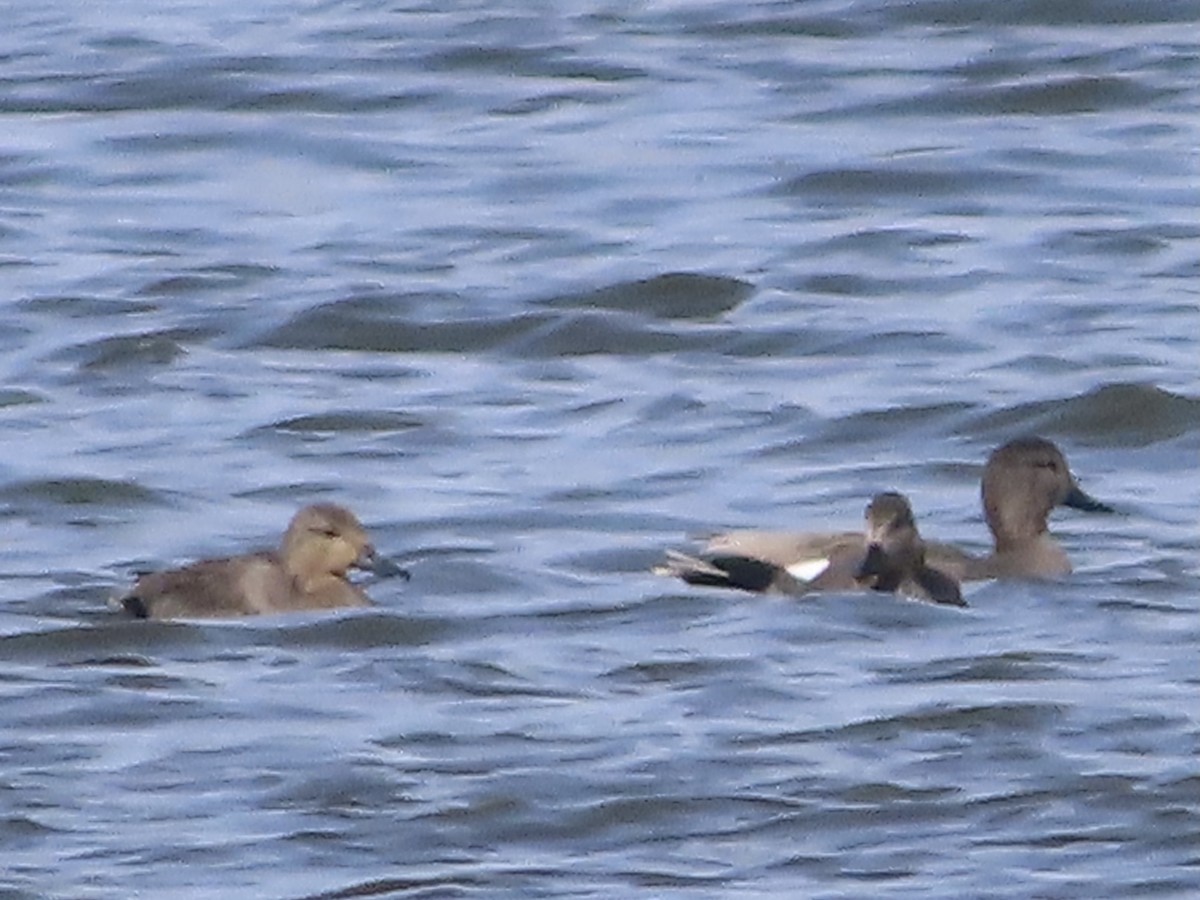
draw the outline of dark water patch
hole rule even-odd
[[[493,771],[487,761],[478,758],[475,735],[466,731],[429,729],[417,727],[371,740],[370,745],[386,751],[402,751],[410,756],[405,772],[470,776],[484,776]],[[505,734],[502,746],[506,753],[511,752],[510,743],[518,744],[521,751],[528,752],[534,741],[527,735],[514,738],[512,734]],[[456,818],[459,811],[450,809],[447,817]]]
[[[1019,837],[990,839],[978,837],[972,845],[979,848],[1000,847],[1015,847],[1059,851],[1067,850],[1082,844],[1095,844],[1115,850],[1127,845],[1134,839],[1136,832],[1132,826],[1125,827],[1099,825],[1074,829],[1068,828],[1043,827]]]
[[[754,290],[753,284],[734,278],[682,272],[665,274],[609,286],[604,288],[541,300],[542,305],[559,308],[596,310],[600,309],[636,313],[662,319],[710,319],[719,317],[736,309]]]
[[[6,409],[15,407],[36,406],[50,402],[45,395],[32,391],[18,388],[0,388],[0,409]]]
[[[6,603],[9,610],[20,611],[49,620],[69,621],[81,624],[106,619],[111,613],[106,603],[115,590],[111,580],[99,581],[91,573],[79,573],[60,569],[49,572],[8,575],[14,581],[24,577],[39,585],[49,579],[63,586],[28,596],[11,597]],[[94,527],[104,524],[72,516],[65,524],[73,527],[84,526]]]
[[[0,644],[4,658],[45,663],[52,660],[54,665],[114,668],[113,660],[128,659],[132,668],[144,669],[146,660],[154,661],[160,652],[189,649],[206,656],[210,652],[203,629],[187,623],[153,622],[130,619],[113,612],[94,625],[78,625],[44,631],[33,631],[0,636]]]
[[[1061,116],[1124,108],[1137,108],[1152,105],[1172,96],[1177,92],[1150,87],[1141,79],[1123,76],[1080,76],[1070,77],[1040,78],[1034,83],[994,85],[982,88],[948,88],[911,97],[870,104],[869,109],[858,108],[838,110],[839,115],[860,115],[949,116]]]
[[[848,273],[812,275],[804,279],[800,285],[803,290],[811,293],[858,297],[881,297],[902,293],[908,288],[904,281],[896,279],[884,279]]]
[[[264,426],[259,430],[266,430],[290,433],[307,434],[334,433],[386,433],[406,431],[424,426],[425,421],[414,415],[397,411],[377,410],[343,411],[339,410],[293,417]]]
[[[123,669],[129,668],[138,669],[149,669],[157,667],[157,663],[149,657],[141,654],[123,653],[115,653],[113,654],[84,659],[68,665],[102,669],[106,668]]]
[[[278,67],[278,62],[268,57],[242,57],[186,55],[170,52],[158,59],[153,59],[132,70],[101,72],[79,80],[77,91],[60,93],[56,99],[58,111],[109,113],[137,110],[189,110],[229,111],[251,107],[260,92],[257,88],[258,80]]]
[[[506,809],[472,809],[472,819],[490,820],[492,832],[501,840],[553,844],[568,844],[585,838],[595,846],[615,847],[647,829],[674,835],[686,828],[689,807],[697,814],[700,821],[709,821],[720,812],[721,803],[701,798],[688,798],[664,793],[640,795],[607,797],[591,802],[578,802],[565,809],[549,797],[542,803],[541,790],[531,795],[532,786],[519,794],[514,792],[524,785],[514,785],[494,790],[476,803],[506,804]]]
[[[808,15],[783,5],[776,9],[748,6],[738,9],[726,8],[719,11],[724,15],[718,15],[718,8],[687,7],[683,6],[673,11],[672,19],[684,19],[682,33],[718,40],[776,38],[784,39],[805,38],[836,40],[847,40],[873,33],[878,27],[878,19],[865,9],[857,10],[855,16],[839,16],[815,11]]]
[[[125,673],[109,675],[105,680],[104,686],[123,690],[146,693],[157,693],[193,689],[196,685],[195,680],[156,674]]]
[[[266,447],[288,454],[292,459],[343,457],[343,461],[373,462],[387,470],[396,470],[403,460],[431,450],[445,451],[447,447],[462,443],[462,438],[446,429],[427,425],[425,421],[401,415],[409,424],[376,414],[383,411],[362,411],[361,415],[356,412],[315,414],[309,422],[307,417],[298,417],[301,421],[287,420],[251,429],[240,436],[255,446]],[[346,489],[335,470],[325,478],[291,482],[255,489],[244,496],[272,496],[304,501],[320,493],[335,498]]]
[[[746,668],[743,664],[731,661],[707,659],[681,659],[656,661],[647,660],[604,673],[601,677],[618,684],[635,686],[657,684],[673,684],[681,687],[702,685],[711,679],[734,678]]]
[[[897,741],[914,734],[950,734],[976,738],[991,732],[1040,733],[1054,726],[1066,712],[1065,707],[1049,703],[997,703],[986,705],[937,707],[857,722],[838,727],[780,735],[776,740],[803,743],[849,740]]]
[[[1030,652],[1011,652],[993,655],[942,659],[927,663],[881,667],[879,672],[889,684],[918,684],[938,682],[1024,682],[1059,681],[1073,676],[1077,669],[1097,664],[1099,657],[1068,653]]]
[[[53,184],[64,177],[64,169],[46,164],[39,156],[32,154],[5,153],[0,155],[0,187],[8,189],[21,188],[33,188]],[[0,111],[4,111],[5,92],[0,89]],[[5,81],[0,78],[0,86]]]
[[[551,317],[512,339],[505,349],[514,355],[552,358],[578,356],[650,356],[705,348],[708,342],[703,335],[654,329],[648,326],[643,318],[632,314],[606,311],[566,313]]]
[[[165,297],[211,292],[228,292],[253,286],[280,274],[277,267],[246,264],[228,264],[230,265],[198,267],[183,274],[173,275],[151,281],[138,288],[136,292],[140,296]]]
[[[415,647],[439,642],[447,632],[448,625],[444,619],[372,611],[364,613],[337,616],[299,624],[291,624],[286,620],[276,619],[272,637],[280,646],[318,648],[353,651],[393,647]]]
[[[47,295],[32,297],[22,300],[17,304],[17,308],[37,314],[49,314],[71,319],[85,319],[153,313],[158,307],[154,303],[117,298],[83,295]]]
[[[675,392],[639,406],[629,427],[632,431],[642,427],[644,440],[672,444],[689,444],[705,433],[711,433],[718,420],[727,421],[729,410],[709,411],[705,405],[691,396]],[[642,481],[642,486],[653,494],[672,485],[676,486],[704,477],[704,469],[687,467],[653,472]],[[652,437],[652,431],[659,433]]]
[[[480,316],[462,312],[463,300],[454,294],[385,294],[353,297],[324,304],[302,312],[255,341],[250,346],[305,350],[359,350],[381,352],[464,352],[490,350],[543,325],[552,318],[547,314]],[[444,310],[441,321],[427,321],[422,311]],[[452,312],[453,318],[447,319],[445,314]]]
[[[668,530],[679,526],[678,519],[653,508],[642,509],[635,504],[628,507],[604,503],[605,495],[595,494],[598,503],[589,506],[578,503],[570,492],[561,493],[555,488],[545,494],[531,497],[528,505],[495,502],[481,503],[474,513],[456,512],[436,521],[409,521],[404,526],[405,534],[416,535],[428,532],[451,535],[472,534],[491,540],[502,534],[542,534],[554,536],[556,544],[566,549],[569,536],[579,533],[621,534],[636,530],[649,532]],[[478,553],[490,551],[474,546],[460,544],[461,538],[457,538],[447,551],[432,548],[433,555],[441,562],[449,555],[465,552]],[[407,558],[431,552],[414,548],[405,552]]]
[[[190,247],[194,250],[205,246],[215,248],[230,247],[231,240],[219,230],[200,227],[182,226],[173,228],[151,226],[140,223],[123,223],[97,226],[88,229],[88,235],[102,243],[106,243],[105,252],[115,258],[120,259],[167,261],[171,265],[179,257],[181,247]],[[119,291],[128,290],[127,283],[123,278],[119,283]]]
[[[1010,435],[1021,431],[1068,435],[1082,442],[1094,445],[1125,447],[1142,447],[1166,441],[1200,430],[1200,400],[1174,393],[1150,384],[1116,382],[1101,386],[1077,397],[1020,404],[978,418],[971,426],[974,432],[984,435]]]
[[[1094,724],[1095,736],[1113,739],[1119,752],[1135,755],[1153,755],[1156,746],[1166,739],[1172,739],[1180,744],[1183,752],[1187,752],[1189,741],[1181,736],[1185,733],[1188,720],[1187,715],[1145,714],[1129,714]]]
[[[500,594],[517,591],[528,590],[529,586],[525,578],[474,558],[459,557],[451,559],[452,554],[438,551],[435,563],[429,561],[430,552],[428,548],[417,547],[402,553],[399,559],[412,561],[403,564],[413,572],[413,584],[411,589],[426,595],[444,595],[458,597]],[[396,605],[402,605],[403,600],[397,600]]]
[[[868,168],[836,168],[808,173],[784,182],[776,191],[781,195],[803,199],[819,205],[837,206],[860,201],[893,201],[899,198],[925,200],[933,198],[960,198],[983,194],[1006,193],[1028,189],[1033,181],[1029,176],[1008,170],[997,169],[971,171],[958,165],[939,169],[906,168],[901,166]]]
[[[892,782],[870,782],[851,786],[833,795],[843,803],[876,806],[897,803],[924,803],[945,799],[957,799],[959,791],[952,788],[917,788]]]
[[[830,623],[847,631],[872,640],[913,632],[925,634],[936,628],[957,628],[963,617],[972,615],[970,609],[934,604],[888,593],[869,591],[861,593],[849,592],[811,595],[805,598],[805,604],[814,608],[814,614],[822,616],[822,624]]]
[[[34,332],[30,329],[10,323],[5,323],[4,327],[0,329],[0,349],[7,352],[16,351],[27,345],[30,337]]]
[[[29,514],[48,505],[73,507],[82,506],[114,507],[124,509],[133,506],[159,506],[167,503],[167,498],[158,492],[143,487],[133,482],[80,476],[62,477],[21,481],[0,487],[0,501],[11,504]]]
[[[339,502],[337,498],[345,496],[346,485],[314,479],[267,485],[236,492],[230,495],[236,499],[268,500],[273,502],[287,501],[286,505],[294,508],[323,499],[332,502]]]
[[[134,32],[117,30],[105,34],[87,37],[82,41],[82,45],[87,48],[104,51],[112,50],[124,53],[138,51],[165,53],[170,52],[170,46]]]
[[[609,548],[601,550],[565,554],[552,560],[554,564],[569,570],[590,575],[602,576],[638,574],[647,573],[656,565],[662,562],[662,549],[654,549],[638,545],[632,546]]]
[[[918,228],[891,227],[887,228],[867,228],[825,239],[814,245],[813,250],[819,253],[854,252],[874,257],[881,255],[900,257],[908,255],[912,251],[974,243],[978,240],[965,233],[953,231],[936,231]]]
[[[1161,575],[1152,578],[1141,575],[1134,577],[1117,577],[1113,579],[1114,583],[1134,589],[1147,599],[1123,600],[1102,599],[1096,604],[1099,609],[1112,612],[1151,613],[1159,615],[1191,617],[1195,615],[1194,607],[1177,605],[1164,598],[1177,597],[1176,584],[1187,579],[1182,559],[1163,561],[1160,567],[1170,573],[1169,578]],[[1194,554],[1196,546],[1192,545],[1185,550]]]
[[[1001,158],[1012,162],[1022,168],[1061,173],[1068,176],[1081,172],[1104,170],[1112,161],[1103,155],[1083,153],[1073,149],[1068,150],[1039,147],[1013,147],[1006,150],[1001,154]],[[1096,214],[1094,207],[1085,206],[1058,211],[1064,214],[1075,214],[1086,217]]]
[[[922,405],[917,404],[881,409],[873,409],[850,414],[824,424],[816,441],[820,444],[836,445],[853,445],[863,441],[876,442],[893,442],[904,437],[953,435],[965,417],[977,408],[975,404],[963,402],[948,402]]]
[[[943,355],[950,357],[983,351],[984,347],[979,343],[932,330],[922,331],[897,330],[857,336],[839,341],[823,348],[818,355],[831,355],[841,357],[862,357],[885,356],[895,353],[908,357],[937,357]]]
[[[423,64],[431,71],[460,72],[479,72],[531,78],[604,83],[618,83],[647,77],[648,73],[644,68],[616,64],[582,56],[565,47],[497,46],[474,44],[439,51],[426,57]]]
[[[988,368],[990,370],[1005,371],[1020,371],[1032,374],[1039,374],[1051,377],[1056,377],[1089,371],[1094,368],[1090,362],[1070,359],[1059,356],[1036,354],[1024,354],[1004,361]]]
[[[174,692],[162,693],[117,688],[103,691],[80,692],[59,696],[55,701],[23,715],[22,720],[29,727],[115,734],[167,722],[181,723],[186,722],[211,721],[213,711],[206,702],[194,696],[184,697]],[[253,718],[253,714],[240,713],[232,708],[222,711],[222,717],[228,721]],[[208,689],[194,681],[190,686],[193,694],[198,687]]]
[[[401,382],[412,379],[427,379],[429,374],[427,367],[418,363],[406,366],[401,359],[363,357],[355,359],[347,358],[340,361],[337,372],[339,378],[352,379],[373,383]],[[328,371],[323,364],[313,367],[313,371]],[[427,425],[432,424],[432,416],[421,420]],[[403,385],[397,384],[398,390]]]
[[[924,797],[914,795],[904,800],[873,803],[866,801],[844,801],[839,791],[830,791],[822,784],[816,788],[806,785],[801,797],[811,797],[822,802],[802,806],[779,817],[779,822],[790,834],[821,834],[838,852],[837,877],[850,876],[873,881],[877,876],[889,878],[893,872],[914,874],[921,869],[918,860],[928,860],[931,854],[923,847],[926,840],[948,827],[953,828],[962,815],[958,792],[951,790],[931,790]],[[874,867],[870,859],[852,851],[862,849],[864,845],[878,844],[883,856]],[[908,840],[887,841],[882,837],[895,827],[901,828]]]
[[[227,148],[239,142],[239,136],[228,131],[209,131],[190,129],[182,131],[131,133],[106,138],[99,142],[100,146],[122,156],[134,155],[145,157],[209,152]],[[188,180],[180,176],[167,176],[139,170],[135,175],[115,174],[110,184],[117,185],[125,183],[147,184],[162,184]]]
[[[291,778],[286,786],[272,791],[263,800],[264,807],[270,809],[290,809],[303,810],[306,814],[360,815],[367,810],[383,805],[395,810],[401,809],[412,803],[405,784],[399,783],[387,773],[373,771],[364,767],[344,767],[305,777]]]
[[[578,698],[577,692],[560,690],[520,678],[499,666],[468,663],[457,667],[454,671],[443,672],[430,682],[430,688],[435,685],[449,695],[462,698],[489,699],[536,698],[555,701]]]
[[[1191,282],[1200,276],[1200,260],[1187,260],[1166,268],[1155,274],[1162,278],[1185,279]],[[1170,309],[1172,312],[1187,311],[1193,311],[1194,307],[1181,310]]]
[[[483,875],[466,873],[424,877],[383,877],[361,880],[345,887],[298,896],[295,900],[374,900],[378,898],[446,898],[465,897],[495,889],[503,878],[511,878],[520,873],[511,868],[506,868],[502,879],[501,873],[487,873]],[[541,872],[543,879],[555,873]],[[535,874],[529,871],[528,875],[536,879]]]
[[[680,340],[676,350],[680,353],[717,354],[736,359],[795,359],[822,354],[846,334],[844,330],[805,324],[800,327],[775,326],[768,330],[736,326],[710,325],[696,326],[697,330],[679,333]]]
[[[786,427],[781,429],[781,437],[775,439],[763,438],[752,452],[752,458],[774,461],[782,461],[803,470],[801,477],[811,480],[814,490],[825,478],[844,479],[845,467],[834,463],[832,476],[813,464],[813,453],[820,450],[835,451],[839,461],[843,461],[845,445],[841,433],[835,430],[831,438],[825,440],[819,424],[800,429],[800,436],[794,436],[794,430]],[[851,436],[856,435],[859,442],[879,442],[887,440],[887,436],[869,424],[864,429],[851,428]],[[827,499],[833,499],[827,491],[821,494]],[[800,461],[808,461],[802,467]],[[787,483],[796,483],[790,479]],[[854,469],[862,471],[855,465]]]
[[[521,99],[493,109],[492,114],[502,116],[534,116],[544,113],[560,113],[565,109],[575,106],[588,106],[612,102],[614,98],[607,91],[552,91]]]
[[[168,366],[186,354],[186,344],[202,342],[215,336],[215,332],[209,329],[193,328],[173,328],[163,330],[105,337],[79,344],[55,354],[53,358],[74,362],[78,365],[81,376],[148,367],[154,368]]]
[[[661,627],[665,623],[674,623],[674,627],[685,628],[696,621],[720,614],[727,610],[730,598],[714,591],[707,594],[685,593],[689,589],[682,584],[653,576],[649,572],[651,564],[661,562],[661,549],[655,551],[652,561],[648,556],[646,565],[636,569],[633,574],[655,579],[668,589],[678,586],[680,590],[669,590],[663,593],[643,593],[631,591],[629,597],[616,604],[564,607],[538,613],[538,620],[570,628],[597,628],[611,623],[614,627],[627,628]]]
[[[61,831],[29,817],[10,815],[0,819],[0,848],[8,851],[26,849]],[[7,900],[10,896],[33,897],[22,893],[10,893],[0,886],[0,900]],[[0,753],[4,748],[0,747]]]
[[[1071,0],[1067,2],[1048,4],[1034,0],[1015,0],[1011,3],[995,4],[979,0],[919,0],[902,6],[885,5],[881,11],[887,19],[903,24],[959,27],[1028,26],[1070,27],[1093,25],[1143,25],[1194,22],[1200,18],[1194,3],[1189,0],[1165,0],[1148,5],[1121,0]]]
[[[1093,255],[1106,257],[1147,256],[1170,249],[1176,241],[1193,241],[1200,237],[1200,232],[1193,228],[1185,226],[1156,225],[1121,229],[1077,229],[1049,236],[1044,241],[1045,246],[1059,252]]]
[[[930,299],[962,293],[985,283],[994,276],[984,271],[973,271],[950,276],[890,278],[868,277],[857,273],[821,273],[810,276],[799,282],[800,289],[817,294],[868,298],[893,296],[907,299],[918,296]]]
[[[334,84],[319,86],[288,88],[263,87],[241,98],[231,99],[227,108],[232,111],[271,113],[332,114],[342,116],[352,114],[375,114],[405,111],[433,104],[439,95],[426,91],[408,91],[389,89],[374,91],[351,90]]]

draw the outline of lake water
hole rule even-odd
[[[0,721],[0,898],[792,897],[1051,898],[1196,897],[1200,892],[1200,10],[1194,2],[715,2],[82,4],[8,4],[0,44]],[[1064,582],[971,585],[967,611],[854,594],[788,601],[688,588],[648,574],[663,551],[715,526],[856,528],[869,495],[893,487],[910,495],[925,535],[985,548],[977,480],[991,447],[1030,431],[1058,441],[1087,490],[1118,508],[1115,517],[1056,512],[1053,525],[1077,567]],[[122,620],[105,603],[137,571],[273,542],[297,507],[318,499],[349,504],[414,578],[369,583],[377,610],[235,622],[162,623]]]

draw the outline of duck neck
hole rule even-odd
[[[1028,503],[1012,504],[998,504],[985,497],[984,504],[987,523],[993,537],[996,551],[1004,552],[1040,541],[1048,530],[1047,521],[1050,509]]]
[[[288,575],[301,590],[309,590],[326,578],[336,577],[328,571],[327,561],[323,559],[311,542],[291,540],[286,535],[279,552],[281,564]]]

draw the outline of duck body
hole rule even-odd
[[[820,569],[825,563],[862,555],[867,547],[863,533],[814,533],[755,530],[735,530],[712,536],[704,545],[703,556],[733,556],[759,560],[776,568],[801,574]],[[1024,541],[1005,552],[996,551],[982,556],[973,555],[952,544],[936,541],[924,541],[927,563],[960,582],[1012,578],[1060,578],[1071,573],[1072,567],[1066,553],[1053,537],[1045,535]],[[831,566],[832,570],[817,586],[840,590],[849,587],[845,566]]]
[[[965,606],[958,581],[943,571],[927,563],[926,545],[920,537],[908,499],[896,492],[886,492],[875,496],[866,509],[865,549],[854,575],[856,582],[877,591],[895,592],[912,598],[945,605]]]
[[[981,483],[981,497],[985,518],[994,543],[991,554],[974,556],[950,544],[923,540],[927,566],[959,582],[1000,578],[1060,578],[1073,571],[1067,554],[1049,532],[1048,519],[1053,508],[1064,506],[1088,512],[1112,512],[1111,508],[1080,489],[1059,447],[1042,437],[1022,437],[1000,446],[988,457]],[[715,535],[706,542],[701,555],[706,561],[733,558],[753,560],[777,573],[775,581],[768,581],[768,590],[792,592],[792,585],[783,575],[800,578],[811,590],[846,589],[853,583],[853,559],[861,559],[867,548],[867,535],[850,532],[833,533],[736,530]],[[726,585],[756,591],[749,582]],[[737,564],[740,572],[753,569],[745,563]]]
[[[893,491],[876,495],[867,508],[865,533],[806,534],[777,532],[737,531],[715,537],[706,545],[703,558],[668,550],[666,563],[655,570],[658,574],[677,576],[689,584],[743,589],[747,591],[798,596],[814,592],[872,590],[897,593],[917,599],[951,605],[965,605],[956,579],[926,564],[924,548],[907,498]]]
[[[278,549],[230,557],[204,560],[176,569],[142,575],[128,592],[116,600],[117,607],[138,618],[192,618],[229,617],[373,605],[365,593],[346,578],[349,568],[373,569],[377,558],[363,526],[346,507],[324,503],[304,507],[292,519]]]

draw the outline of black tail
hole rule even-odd
[[[966,607],[967,604],[963,598],[957,581],[939,570],[923,565],[916,573],[915,580],[931,602],[939,604]]]
[[[124,610],[135,618],[146,619],[150,617],[149,611],[143,600],[135,595],[129,595],[120,599],[120,604]]]
[[[736,556],[719,556],[705,560],[716,569],[721,570],[723,575],[700,573],[690,573],[683,575],[684,580],[692,584],[708,586],[731,587],[753,592],[763,592],[773,588],[782,571],[776,566],[758,559]]]

